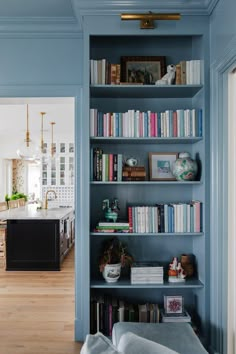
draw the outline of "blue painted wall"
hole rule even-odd
[[[14,84],[29,85],[47,84],[54,85],[77,85],[82,83],[82,38],[68,38],[47,38],[46,34],[44,38],[38,38],[32,35],[28,38],[20,38],[0,38],[0,46],[1,50],[0,61],[0,85],[16,85]]]
[[[210,109],[211,129],[211,139],[210,143],[211,157],[211,246],[211,264],[210,271],[211,275],[210,290],[210,295],[211,301],[210,305],[211,349],[213,353],[228,354],[233,353],[228,346],[227,341],[228,330],[227,325],[228,318],[227,299],[228,284],[227,282],[228,266],[227,262],[228,258],[228,215],[227,211],[228,201],[228,186],[227,179],[228,161],[227,157],[228,137],[228,74],[236,65],[236,29],[235,14],[236,4],[234,0],[220,0],[214,10],[210,18],[210,60],[211,64],[210,69],[211,81],[210,85],[211,101]]]
[[[215,62],[219,61],[222,56],[225,55],[225,50],[227,50],[229,43],[233,40],[236,35],[236,25],[235,16],[236,4],[235,0],[220,0],[213,13],[210,19],[210,45],[211,61]]]

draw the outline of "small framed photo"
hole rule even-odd
[[[166,70],[165,57],[163,56],[121,56],[121,81],[126,83],[135,84],[154,85],[156,81],[160,79],[161,77],[165,75]]]
[[[178,153],[165,152],[162,152],[158,153],[149,153],[149,166],[150,180],[163,180],[161,181],[170,180],[176,180],[172,173],[172,165],[174,161],[178,158]]]
[[[164,310],[166,314],[182,314],[184,311],[183,296],[164,296]]]

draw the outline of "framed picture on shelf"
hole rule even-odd
[[[173,162],[178,158],[178,153],[164,152],[158,152],[153,153],[149,153],[149,172],[150,180],[154,181],[156,180],[165,181],[172,180],[176,180],[176,179],[173,175],[171,170]]]
[[[164,296],[164,312],[167,314],[182,314],[184,311],[183,296]]]
[[[126,83],[135,84],[154,85],[156,81],[160,79],[161,77],[165,75],[166,70],[165,57],[163,56],[121,56],[121,81]]]

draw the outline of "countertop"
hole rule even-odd
[[[25,206],[4,211],[0,211],[0,220],[16,220],[25,219],[23,220],[30,219],[39,219],[56,220],[60,220],[73,211],[73,208],[61,208],[37,209],[37,205],[35,204],[30,204]]]

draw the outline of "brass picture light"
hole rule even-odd
[[[140,28],[143,29],[151,29],[155,28],[154,21],[155,20],[180,20],[181,17],[179,13],[160,13],[160,14],[149,12],[150,13],[138,14],[122,13],[121,16],[121,20],[140,20]]]

